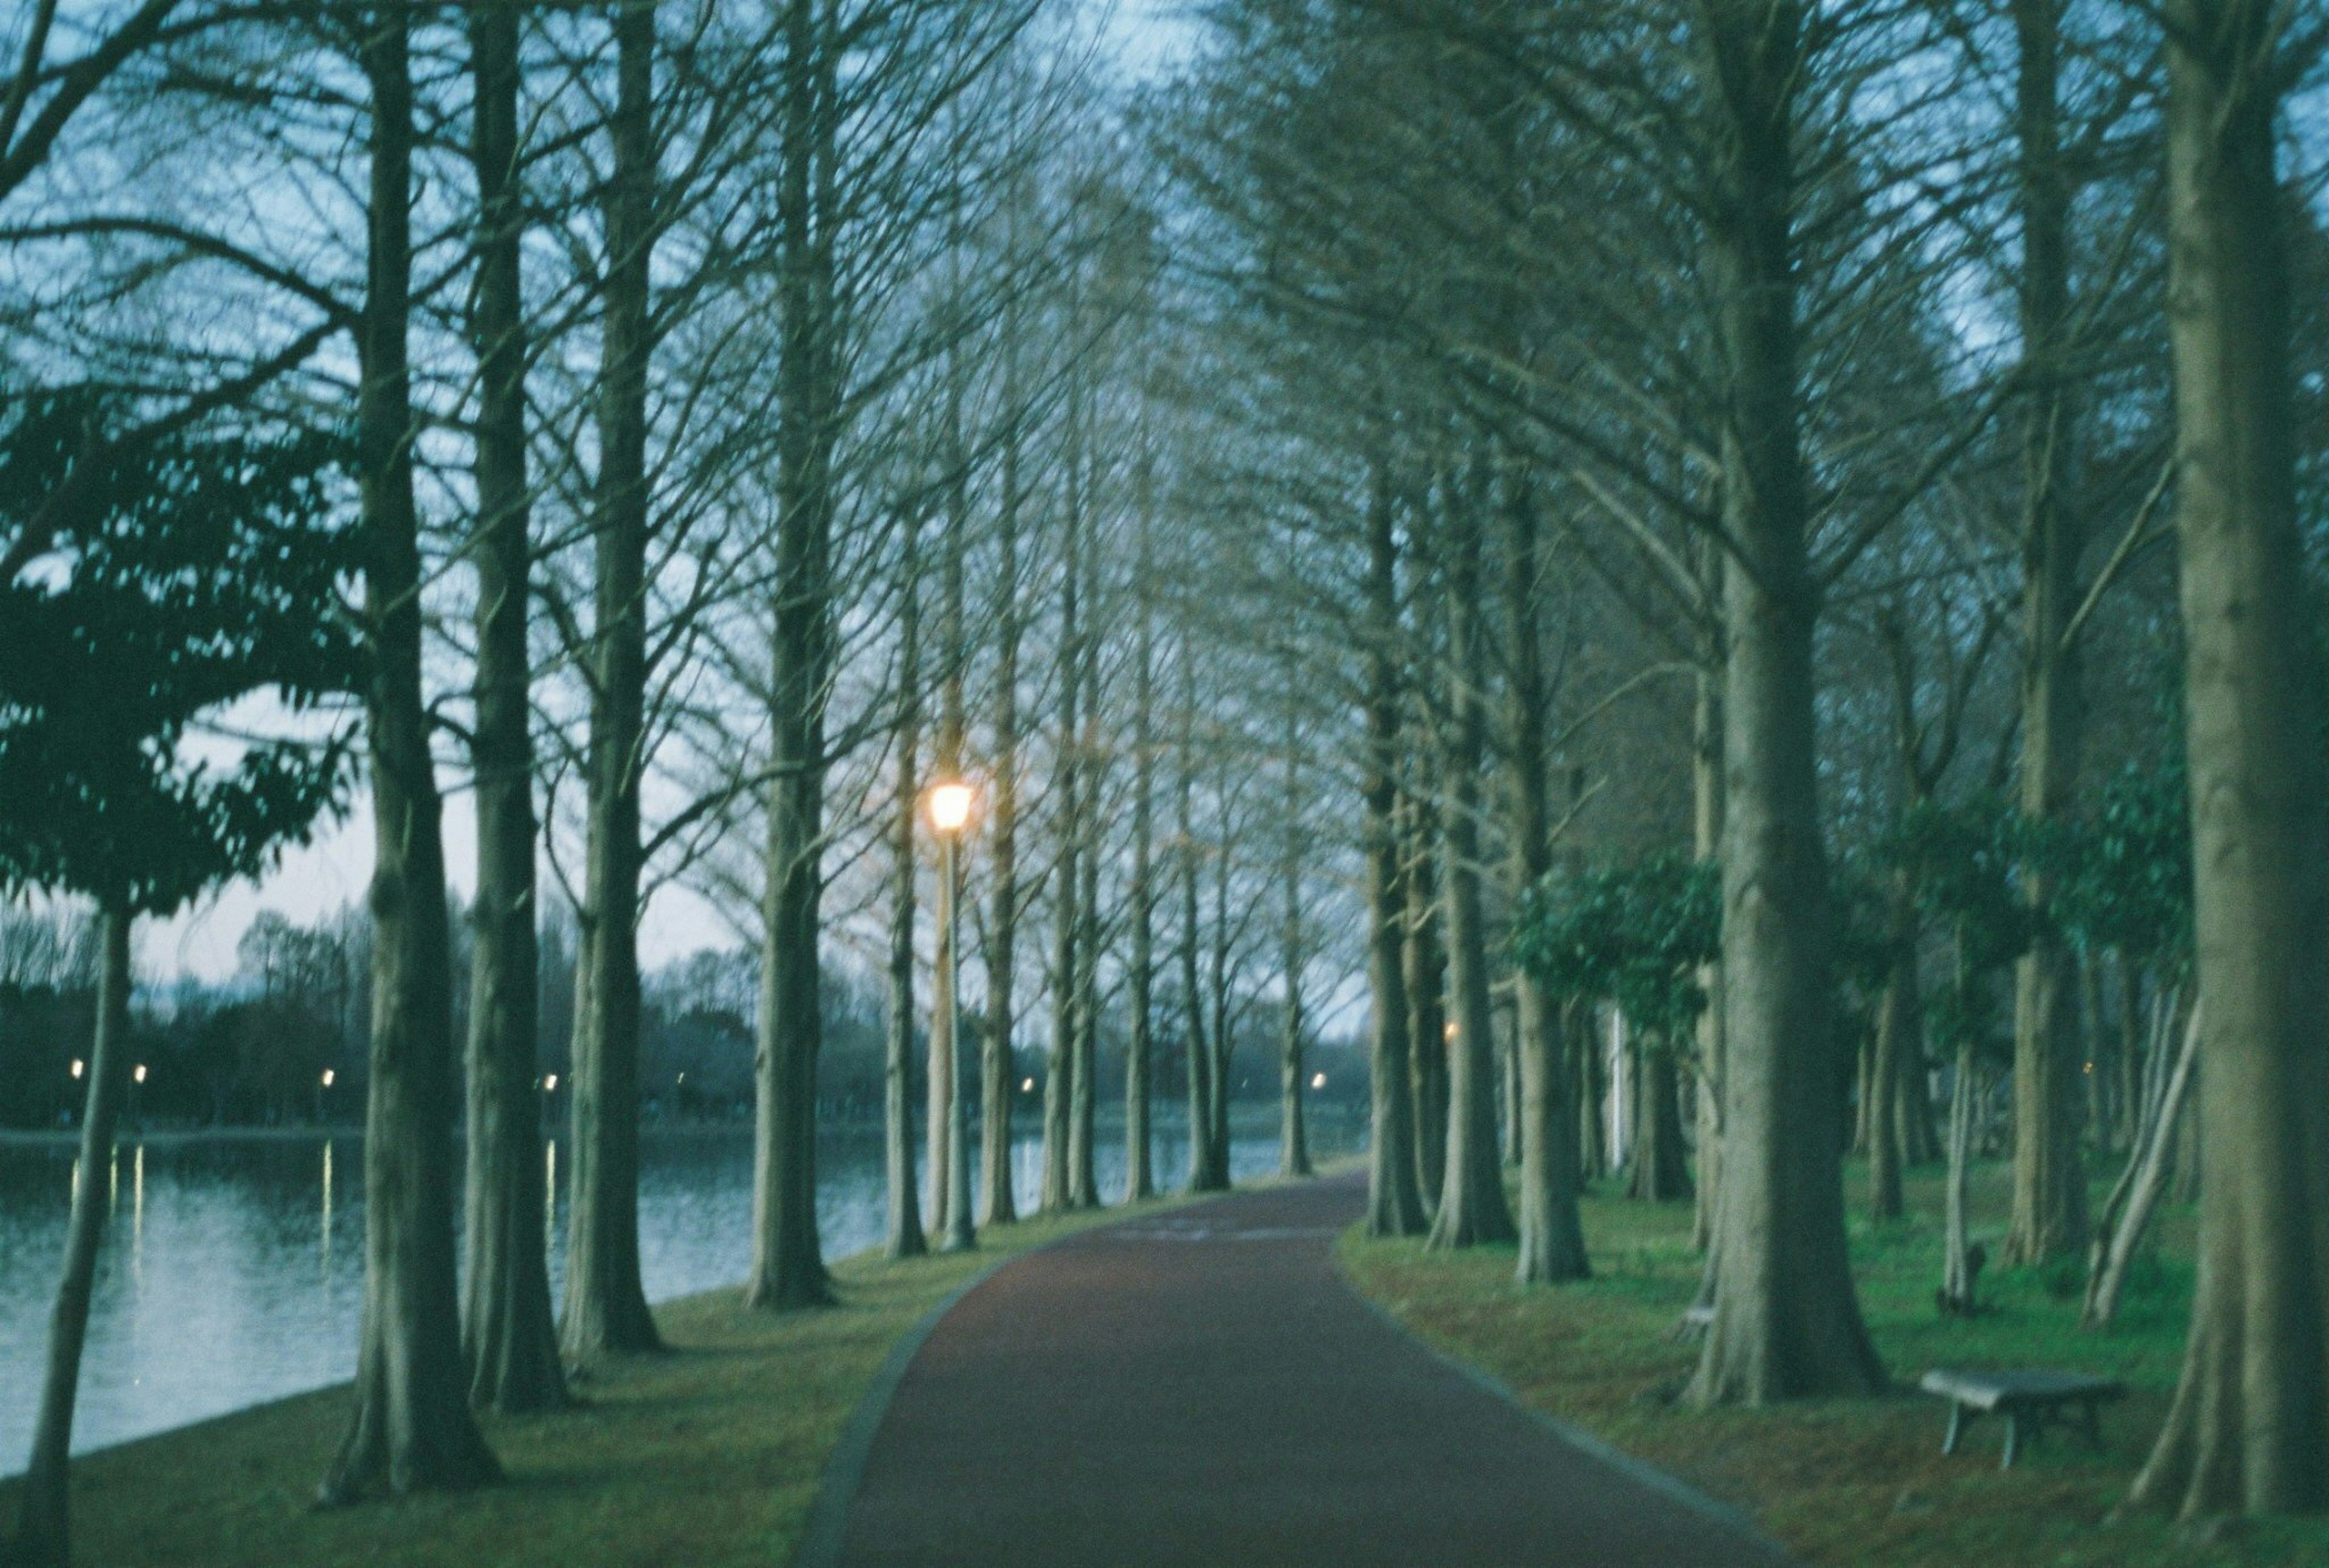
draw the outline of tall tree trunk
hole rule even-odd
[[[97,1022],[88,1066],[86,1098],[62,1267],[52,1315],[48,1355],[27,1469],[23,1481],[17,1534],[0,1546],[0,1560],[28,1568],[64,1568],[70,1561],[69,1454],[83,1349],[101,1240],[111,1205],[101,1181],[112,1166],[127,1047],[132,913],[118,896],[100,902]]]
[[[915,1162],[911,1088],[915,1016],[915,935],[921,793],[918,766],[922,728],[919,606],[919,515],[910,509],[901,521],[899,693],[897,784],[891,832],[892,897],[884,1070],[886,1256],[896,1259],[924,1255],[929,1247],[922,1225]],[[944,1158],[934,1134],[932,1160]],[[932,1114],[938,1114],[938,1093],[932,1090]]]
[[[940,1019],[934,1021],[931,1043],[932,1223],[942,1234],[944,1250],[960,1252],[975,1245],[968,1142],[968,1075],[962,1055],[959,1024],[959,879],[966,822],[942,846],[946,863],[941,893],[946,908],[938,931]],[[966,374],[958,332],[950,329],[947,352],[945,407],[946,519],[941,589],[942,688],[937,767],[942,780],[959,782],[965,777],[966,672],[968,656],[966,617],[966,560],[969,519],[969,459],[962,435]],[[960,278],[951,278],[948,312],[959,310]],[[959,230],[959,192],[954,197],[949,224]],[[959,266],[959,233],[949,249],[950,266]],[[943,1067],[943,1100],[937,1085]]]
[[[1395,517],[1388,478],[1377,468],[1368,509],[1367,685],[1363,792],[1368,931],[1371,1090],[1368,1230],[1372,1236],[1423,1234],[1430,1223],[1419,1178],[1410,1000],[1406,984],[1405,892],[1396,779],[1400,737],[1398,641],[1400,637]]]
[[[1904,888],[1895,886],[1892,897],[1891,968],[1881,1000],[1875,1031],[1874,1059],[1868,1087],[1870,1216],[1878,1221],[1899,1219],[1904,1213],[1901,1122],[1900,1108],[1909,1062],[1922,1058],[1918,1037],[1919,999],[1912,911],[1908,906]]]
[[[1144,448],[1137,488],[1134,744],[1133,859],[1130,889],[1130,962],[1127,978],[1128,1015],[1126,1056],[1126,1202],[1137,1202],[1155,1196],[1151,1115],[1154,954],[1155,615],[1154,489],[1153,455]]]
[[[478,270],[471,326],[481,369],[475,476],[478,503],[476,713],[472,746],[478,844],[467,1065],[467,1257],[462,1334],[472,1401],[508,1413],[555,1408],[567,1400],[547,1272],[541,1095],[537,1086],[539,968],[528,634],[530,557],[522,270],[523,203],[518,176],[519,14],[513,5],[483,5],[468,14],[476,99],[472,160],[479,187]]]
[[[610,124],[614,166],[606,198],[608,254],[599,410],[599,471],[594,501],[595,606],[583,930],[589,957],[580,966],[570,1072],[570,1198],[562,1347],[569,1360],[660,1347],[641,1278],[637,1228],[639,1054],[642,1001],[636,941],[642,867],[640,806],[646,678],[645,572],[650,502],[646,465],[655,157],[652,114],[655,12],[649,4],[617,7],[618,101]]]
[[[1072,500],[1065,510],[1061,587],[1061,629],[1057,660],[1059,732],[1053,787],[1058,798],[1054,908],[1054,957],[1051,981],[1051,1037],[1043,1105],[1043,1177],[1041,1204],[1044,1213],[1062,1213],[1075,1207],[1073,1139],[1076,1085],[1080,920],[1077,906],[1083,887],[1079,865],[1081,844],[1080,688],[1083,667],[1079,650],[1081,575],[1079,566],[1079,509]],[[1070,490],[1080,484],[1080,458],[1075,432],[1080,428],[1071,396],[1069,470]]]
[[[1226,815],[1222,823],[1222,836],[1213,856],[1212,907],[1208,981],[1212,1061],[1209,1068],[1206,1135],[1210,1149],[1209,1159],[1225,1188],[1232,1184],[1230,1153],[1231,1072],[1233,1052],[1233,1020],[1230,966],[1232,933],[1230,903],[1233,853]],[[1228,753],[1222,752],[1218,768],[1215,796],[1225,806],[1230,798]]]
[[[1517,975],[1513,1044],[1517,1077],[1507,1092],[1518,1122],[1511,1145],[1521,1164],[1517,1279],[1525,1283],[1563,1282],[1589,1277],[1589,1268],[1579,1217],[1574,1122],[1567,1098],[1566,1047],[1557,1009],[1535,977],[1523,969]],[[1540,623],[1544,561],[1535,496],[1518,480],[1503,510],[1506,529],[1504,572],[1510,663],[1505,794],[1518,892],[1538,885],[1552,869],[1552,850],[1546,721],[1550,701]]]
[[[1013,423],[1003,445],[997,526],[996,662],[987,879],[991,888],[985,956],[987,989],[982,1060],[981,1223],[990,1225],[1015,1223],[1017,1214],[1013,1166],[1016,955],[1020,903],[1018,864],[1019,717],[1018,689],[1022,632],[1019,573],[1019,533],[1021,493],[1016,313],[1005,326],[1004,406]]]
[[[2023,680],[2021,807],[2024,817],[2043,823],[2062,814],[2076,786],[2082,708],[2077,655],[2063,636],[2084,590],[2077,578],[2083,530],[2072,493],[2077,438],[2070,353],[2069,222],[2072,192],[2061,149],[2059,98],[2060,0],[2012,0],[2020,53],[2017,104],[2023,252],[2021,305],[2024,372],[2032,390],[2024,435],[2024,665]],[[2080,1153],[2075,971],[2070,948],[2042,919],[2016,970],[2013,1199],[2004,1261],[2031,1264],[2084,1254],[2089,1231],[2086,1178]],[[2052,897],[2052,879],[2041,865],[2026,878],[2028,897],[2041,910]]]
[[[1439,1202],[1427,1244],[1438,1249],[1513,1240],[1517,1234],[1503,1187],[1495,1115],[1490,988],[1480,870],[1480,772],[1484,756],[1485,653],[1477,623],[1482,569],[1482,528],[1475,496],[1454,497],[1448,512],[1455,533],[1447,585],[1449,740],[1445,759],[1443,834],[1451,1000],[1457,1033],[1450,1052],[1447,1154]]]
[[[1404,904],[1402,964],[1408,1009],[1419,1179],[1428,1211],[1437,1213],[1446,1166],[1450,1047],[1444,1006],[1445,954],[1439,940],[1439,915],[1434,820],[1420,801],[1410,794],[1397,814],[1402,826],[1401,878]]]
[[[778,555],[771,645],[772,770],[768,816],[761,1001],[757,1046],[752,1266],[745,1287],[748,1306],[785,1309],[826,1304],[833,1298],[817,1229],[816,1179],[816,1058],[822,1045],[820,934],[826,700],[835,658],[831,558],[834,521],[834,451],[840,434],[839,348],[831,220],[835,61],[815,0],[785,0],[786,61],[778,196],[779,405],[777,425]]]
[[[1075,827],[1080,841],[1076,869],[1080,880],[1075,906],[1074,1054],[1069,1146],[1070,1205],[1078,1209],[1099,1207],[1096,1174],[1097,1045],[1099,1028],[1098,974],[1101,940],[1098,880],[1101,855],[1097,834],[1107,784],[1098,725],[1103,693],[1100,688],[1098,556],[1088,519],[1080,529],[1077,551],[1085,579],[1084,598],[1087,624],[1079,645],[1084,722],[1080,741],[1081,788]]]
[[[1216,1163],[1212,1128],[1213,1055],[1205,1027],[1203,996],[1200,981],[1200,852],[1196,838],[1193,799],[1196,762],[1194,742],[1195,690],[1193,650],[1185,634],[1179,647],[1181,690],[1175,780],[1179,843],[1178,873],[1182,920],[1179,961],[1186,1059],[1190,1159],[1189,1192],[1199,1193],[1227,1189],[1227,1172]]]
[[[361,63],[372,98],[367,298],[361,329],[357,439],[364,553],[364,627],[371,655],[366,699],[374,831],[370,1066],[365,1140],[365,1292],[352,1422],[320,1488],[323,1502],[344,1503],[378,1479],[395,1491],[470,1486],[499,1479],[498,1466],[472,1418],[459,1338],[451,1126],[458,1110],[441,816],[422,680],[421,564],[412,469],[412,414],[407,338],[410,320],[412,108],[408,10],[387,5],[365,16]]]
[[[1697,1404],[1758,1404],[1800,1395],[1872,1393],[1886,1380],[1857,1306],[1846,1245],[1841,1169],[1843,1111],[1829,974],[1831,914],[1817,802],[1813,632],[1817,600],[1807,558],[1796,351],[1793,95],[1810,62],[1795,0],[1702,0],[1698,13],[1706,108],[1714,136],[1706,261],[1717,302],[1726,389],[1721,436],[1724,524],[1743,558],[1726,576],[1726,760],[1723,946],[1725,1038],[1722,1182],[1713,1249],[1714,1318],[1690,1394]]]
[[[2166,18],[2170,336],[2174,378],[2198,993],[2205,1000],[2199,1070],[2200,1276],[2180,1385],[2162,1434],[2131,1494],[2135,1503],[2196,1514],[2302,1512],[2329,1507],[2329,1058],[2321,1047],[2329,1020],[2329,824],[2318,728],[2325,696],[2299,537],[2293,420],[2288,257],[2276,159],[2279,91],[2296,72],[2277,51],[2296,14],[2272,0],[2170,0]]]
[[[1637,1066],[1633,1089],[1633,1147],[1628,1197],[1640,1201],[1666,1202],[1691,1197],[1693,1190],[1685,1161],[1679,1099],[1679,1078],[1672,1049],[1664,1039],[1644,1032],[1636,1037]]]
[[[1707,1001],[1696,1024],[1696,1207],[1693,1222],[1693,1249],[1702,1253],[1710,1251],[1716,1225],[1715,1207],[1721,1188],[1721,1108],[1724,1090],[1722,973],[1720,961],[1701,967],[1698,979]],[[1700,662],[1694,680],[1693,756],[1693,855],[1700,863],[1719,862],[1722,831],[1723,657],[1719,633],[1711,629],[1702,634]],[[1704,575],[1719,598],[1723,558],[1710,540],[1703,549]]]
[[[1285,821],[1282,825],[1286,839],[1280,869],[1282,897],[1279,963],[1285,992],[1280,1054],[1281,1122],[1279,1174],[1284,1177],[1306,1177],[1312,1174],[1303,1109],[1306,1019],[1303,994],[1306,942],[1302,892],[1303,857],[1306,851],[1299,828],[1303,808],[1299,763],[1302,738],[1295,703],[1298,673],[1289,660],[1287,673]]]

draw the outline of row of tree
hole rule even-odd
[[[1842,1169],[1858,1120],[1882,1215],[1899,1212],[1901,1157],[1932,1150],[1930,1046],[1950,1094],[1956,1202],[1945,1303],[1971,1304],[1962,1174],[1978,1121],[1993,977],[2011,972],[2011,1263],[2089,1259],[2088,1044],[2114,1013],[2136,1155],[2106,1216],[2099,1263],[2125,1256],[2183,1087],[2194,1078],[2203,1279],[2183,1390],[2136,1497],[2191,1513],[2329,1504],[2318,1198],[2324,1180],[2315,944],[2323,875],[2315,587],[2323,470],[2321,146],[2307,117],[2329,33],[2289,7],[2198,0],[2147,10],[2050,0],[1814,7],[1780,0],[1584,1],[1223,0],[1204,8],[1213,42],[1156,107],[1160,144],[1193,203],[1182,228],[1242,399],[1228,404],[1253,608],[1360,712],[1376,1068],[1372,1226],[1452,1246],[1517,1235],[1523,1281],[1584,1274],[1575,1204],[1601,1094],[1584,1003],[1616,1000],[1635,1016],[1650,1109],[1636,1180],[1660,1196],[1681,1191],[1671,1059],[1690,1066],[1711,1329],[1689,1397],[1713,1404],[1876,1392],[1887,1384],[1853,1288]],[[1497,1182],[1491,1001],[1499,982],[1516,996],[1520,1215]]]

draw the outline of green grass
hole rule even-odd
[[[1970,1321],[1940,1319],[1933,1304],[1941,1258],[1938,1172],[1911,1176],[1909,1217],[1877,1227],[1854,1220],[1851,1240],[1862,1306],[1891,1376],[1908,1385],[1934,1366],[2091,1370],[2126,1379],[2132,1396],[2104,1413],[2105,1454],[2058,1432],[2005,1474],[1997,1469],[2004,1423],[1977,1422],[1956,1458],[1939,1456],[1945,1407],[1910,1394],[1874,1401],[1811,1401],[1763,1411],[1699,1411],[1668,1402],[1695,1365],[1696,1350],[1671,1335],[1699,1280],[1700,1259],[1689,1250],[1692,1208],[1589,1197],[1583,1217],[1598,1278],[1578,1286],[1523,1288],[1513,1283],[1511,1247],[1428,1254],[1413,1241],[1371,1241],[1355,1228],[1339,1242],[1337,1258],[1351,1281],[1429,1342],[1497,1376],[1527,1401],[1754,1513],[1765,1528],[1813,1563],[1909,1568],[2178,1568],[2192,1564],[2317,1567],[2329,1560],[2329,1524],[2293,1521],[2235,1524],[2210,1540],[2154,1517],[2115,1514],[2161,1422],[2178,1373],[2192,1287],[2190,1211],[2168,1211],[2155,1253],[2138,1263],[2114,1329],[2089,1335],[2076,1327],[2082,1275],[2076,1271],[1987,1271],[1981,1281],[1988,1312]],[[1997,1253],[2007,1198],[2006,1170],[1988,1166],[1975,1173],[1975,1232]],[[1847,1173],[1853,1203],[1863,1190],[1857,1168]]]
[[[346,1387],[321,1390],[104,1451],[75,1461],[72,1477],[76,1563],[118,1568],[334,1568],[356,1564],[436,1568],[765,1568],[788,1560],[843,1426],[892,1347],[929,1309],[997,1259],[1126,1214],[1118,1209],[985,1231],[979,1252],[891,1263],[869,1253],[835,1265],[838,1308],[782,1315],[745,1310],[735,1290],[662,1304],[655,1311],[671,1352],[615,1360],[578,1387],[584,1407],[551,1415],[486,1418],[486,1432],[509,1475],[506,1484],[471,1492],[373,1501],[327,1512],[308,1506],[350,1413]],[[0,1522],[14,1518],[14,1482],[0,1484]]]

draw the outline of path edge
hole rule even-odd
[[[1593,1433],[1530,1404],[1510,1384],[1491,1373],[1438,1347],[1412,1329],[1381,1303],[1357,1287],[1330,1246],[1330,1263],[1336,1281],[1384,1324],[1474,1386],[1509,1405],[1540,1428],[1673,1502],[1712,1522],[1738,1532],[1764,1550],[1777,1565],[1794,1565],[1799,1561],[1782,1542],[1772,1536],[1743,1508],[1712,1497],[1667,1471],[1619,1450]]]
[[[825,1468],[805,1527],[790,1558],[791,1568],[830,1568],[839,1561],[851,1504],[860,1485],[879,1429],[911,1362],[948,1312],[969,1292],[1014,1260],[1043,1248],[1038,1247],[992,1259],[928,1310],[893,1345],[853,1408]]]

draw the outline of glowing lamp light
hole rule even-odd
[[[1312,1076],[1311,1086],[1314,1090],[1321,1090],[1326,1085],[1326,1075],[1323,1072],[1318,1072]]]
[[[141,1084],[146,1081],[147,1074],[146,1065],[139,1064],[133,1068],[133,1082]]]
[[[968,822],[974,806],[975,792],[970,784],[960,782],[950,782],[936,785],[929,792],[929,812],[933,827],[941,833],[955,834],[962,831]]]
[[[321,1072],[319,1082],[322,1088],[327,1088],[333,1086],[335,1080],[335,1072],[332,1069],[326,1068]]]
[[[555,1093],[558,1084],[558,1078],[556,1075],[550,1075],[545,1078],[543,1085],[546,1092]]]
[[[86,1064],[83,1059],[76,1058],[70,1063],[70,1075],[73,1079],[78,1080],[83,1076]]]
[[[1034,1081],[1031,1076],[1023,1080],[1022,1088],[1023,1093],[1032,1093],[1035,1085]]]
[[[1457,1021],[1450,1019],[1445,1025],[1443,1033],[1445,1041],[1452,1043],[1458,1038],[1458,1027]]]

